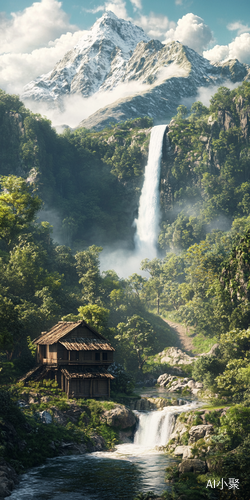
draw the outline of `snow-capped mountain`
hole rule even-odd
[[[86,97],[92,95],[99,90],[109,89],[113,87],[115,82],[119,81],[123,77],[126,65],[138,43],[142,41],[148,41],[149,39],[142,29],[123,19],[118,19],[116,15],[111,12],[106,12],[93,26],[91,30],[82,38],[74,48],[65,55],[63,59],[58,62],[52,71],[39,77],[25,86],[22,98],[25,99],[46,100],[53,101],[59,99],[65,94],[80,93]]]
[[[62,105],[64,96],[72,94],[79,94],[85,97],[96,95],[104,91],[111,93],[116,88],[125,84],[128,89],[124,98],[115,101],[108,105],[81,122],[80,126],[101,128],[109,123],[147,115],[152,116],[156,123],[168,120],[175,112],[182,99],[196,96],[200,86],[222,85],[228,79],[234,82],[241,81],[247,77],[249,67],[235,60],[222,64],[212,64],[193,50],[174,40],[164,45],[159,41],[149,39],[142,29],[123,19],[118,19],[116,15],[111,12],[106,12],[93,26],[91,30],[81,39],[75,47],[64,56],[50,73],[43,75],[26,85],[21,99],[30,100],[45,101]]]

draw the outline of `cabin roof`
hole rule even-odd
[[[77,338],[78,339],[73,339],[58,341],[68,350],[78,350],[76,351],[89,350],[91,351],[96,350],[102,350],[115,351],[115,349],[107,342],[103,342],[99,339]]]
[[[33,341],[35,344],[39,344],[46,345],[46,344],[51,345],[58,342],[58,341],[77,328],[77,327],[82,326],[86,328],[91,332],[99,339],[106,341],[107,345],[109,345],[108,341],[99,333],[93,327],[89,325],[83,320],[76,322],[72,322],[60,321],[48,331],[43,333]]]
[[[71,368],[70,366],[66,368],[62,368],[61,371],[68,379],[79,378],[89,379],[90,378],[105,378],[114,379],[115,377],[108,372],[105,368],[101,366],[93,367],[87,367],[85,368],[81,367],[77,367],[77,371],[76,368],[72,366]]]

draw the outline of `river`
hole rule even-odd
[[[132,500],[139,491],[153,491],[158,494],[168,487],[165,482],[165,470],[174,459],[156,448],[165,445],[168,440],[174,424],[174,414],[193,409],[200,404],[196,402],[189,402],[181,406],[167,407],[161,411],[139,412],[139,425],[134,438],[134,443],[117,445],[113,452],[98,452],[81,455],[65,456],[47,460],[46,464],[32,469],[27,473],[23,475],[20,483],[8,499],[10,500]]]

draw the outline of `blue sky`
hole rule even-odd
[[[193,49],[211,61],[222,61],[228,59],[237,58],[240,62],[250,64],[250,4],[249,0],[182,0],[107,0],[91,0],[87,1],[75,0],[38,0],[34,3],[30,0],[0,0],[0,87],[10,93],[21,93],[24,86],[39,75],[49,72],[54,66],[79,40],[83,35],[106,10],[112,10],[117,16],[130,21],[143,28],[150,38],[160,39],[163,43],[171,40],[177,40]]]
[[[126,8],[129,16],[136,21],[139,11],[144,15],[149,15],[151,11],[159,15],[163,15],[168,17],[170,21],[177,23],[178,19],[190,12],[202,18],[206,24],[210,27],[213,33],[216,43],[221,44],[228,44],[236,34],[237,30],[234,31],[227,28],[228,25],[238,22],[244,25],[250,26],[250,0],[240,0],[237,2],[234,0],[156,0],[141,0],[142,9],[134,9],[133,4],[129,1],[126,2]],[[62,0],[62,8],[70,17],[70,22],[77,25],[81,29],[89,29],[102,12],[92,13],[86,11],[85,9],[92,10],[106,3],[97,0],[81,1]],[[31,6],[33,2],[29,0],[2,0],[0,3],[0,10],[10,16],[11,12],[17,12]]]

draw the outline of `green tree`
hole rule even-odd
[[[0,182],[2,190],[0,196],[0,236],[6,243],[9,248],[17,238],[21,231],[28,228],[29,226],[34,220],[35,215],[41,206],[42,202],[34,192],[34,188],[23,179],[12,175],[7,177],[1,176]]]
[[[159,259],[155,258],[154,260],[144,259],[141,263],[141,269],[150,273],[150,277],[147,283],[149,289],[156,295],[157,305],[157,313],[160,314],[160,301],[161,295],[164,289],[163,268],[163,262]]]
[[[127,349],[132,349],[136,353],[138,368],[141,372],[143,366],[147,359],[148,355],[152,354],[154,341],[155,341],[155,333],[150,323],[145,320],[141,317],[137,315],[133,315],[127,319],[127,323],[119,323],[117,326],[119,333],[115,338],[121,342]]]
[[[76,263],[76,267],[79,278],[79,282],[82,286],[82,296],[85,303],[91,303],[93,304],[100,301],[100,291],[101,279],[99,265],[100,267],[99,259],[99,255],[103,248],[92,245],[86,250],[79,252],[75,255]]]

